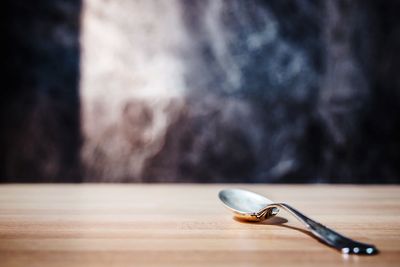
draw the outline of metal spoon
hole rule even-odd
[[[328,245],[339,250],[345,254],[361,254],[370,255],[375,254],[378,252],[377,248],[373,245],[363,243],[352,240],[309,218],[287,204],[283,203],[276,203],[260,195],[249,191],[238,189],[227,189],[219,192],[219,198],[230,210],[234,212],[235,216],[240,219],[250,221],[262,221],[270,218],[274,216],[279,212],[279,207],[290,213],[307,227],[313,235]]]

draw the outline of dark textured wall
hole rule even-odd
[[[8,0],[2,2],[2,53],[3,73],[0,104],[0,122],[1,126],[0,141],[0,173],[1,181],[6,182],[60,181],[64,180],[73,181],[79,180],[79,157],[80,137],[79,114],[80,110],[78,85],[80,72],[80,49],[79,45],[80,17],[81,4],[79,0],[58,1],[44,0],[33,2],[18,0]]]
[[[1,94],[0,181],[165,181],[218,182],[319,182],[398,183],[400,179],[400,88],[399,65],[400,25],[398,1],[327,0],[259,1],[172,0],[165,6],[148,1],[87,1],[84,16],[83,46],[86,56],[81,58],[79,46],[81,2],[77,1],[41,1],[34,7],[22,1],[7,1],[3,10],[6,76]],[[80,95],[78,89],[79,79],[83,72]],[[141,96],[141,88],[145,88],[146,97]]]
[[[396,1],[275,1],[227,1],[220,12],[221,36],[226,40],[224,49],[228,52],[221,56],[214,46],[216,41],[209,31],[205,18],[210,11],[210,6],[203,1],[192,1],[187,3],[186,19],[197,45],[197,64],[189,71],[188,78],[189,87],[196,87],[187,94],[189,108],[175,125],[171,126],[164,149],[149,162],[148,177],[163,177],[164,171],[172,165],[179,166],[174,176],[182,180],[225,181],[228,176],[230,181],[285,182],[399,182],[399,177],[399,109],[395,107],[399,100],[395,58],[399,56],[396,49],[400,23],[394,14],[399,7]],[[253,34],[261,40],[253,46],[248,37]],[[240,78],[240,82],[229,77],[236,70]],[[269,28],[265,25],[272,25],[268,35],[261,33]],[[380,75],[394,74],[391,78]]]

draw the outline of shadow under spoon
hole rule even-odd
[[[279,208],[283,209],[292,215],[306,226],[312,235],[316,237],[324,243],[340,251],[345,254],[355,254],[372,255],[378,253],[377,249],[374,245],[358,242],[344,236],[321,224],[309,218],[297,210],[285,203],[276,203],[258,194],[249,191],[238,189],[227,189],[219,192],[219,198],[225,205],[228,208],[234,213],[235,217],[242,220],[259,222],[273,217],[279,212]]]

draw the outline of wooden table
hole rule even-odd
[[[144,185],[85,184],[81,185],[0,185],[0,266],[44,267],[49,266],[256,266],[334,266],[348,265],[375,266],[400,266],[400,186],[261,185]],[[375,244],[382,252],[375,256],[355,256],[343,255],[317,241],[298,229],[303,229],[301,225],[282,211],[278,218],[269,223],[254,224],[235,221],[218,200],[217,193],[221,189],[231,187],[247,188],[277,201],[286,201],[313,218],[355,239]]]

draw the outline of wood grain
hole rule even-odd
[[[290,266],[342,266],[346,265],[379,266],[400,266],[400,186],[284,185],[149,185],[82,184],[78,185],[0,185],[0,266],[28,266],[32,267],[61,266]],[[283,212],[271,222],[256,224],[236,221],[217,199],[218,190],[230,187],[246,188],[278,201],[285,201],[311,217],[355,239],[376,245],[382,252],[375,256],[344,256],[307,235],[300,224]]]

